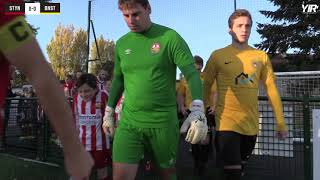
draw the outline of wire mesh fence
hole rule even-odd
[[[276,138],[276,125],[272,109],[269,104],[266,97],[259,97],[259,109],[260,113],[259,124],[259,134],[255,148],[246,169],[248,179],[255,179],[258,177],[263,180],[273,178],[274,180],[286,178],[297,180],[311,180],[312,156],[311,158],[312,150],[312,128],[311,124],[312,120],[310,116],[312,109],[320,108],[320,98],[317,99],[308,97],[302,98],[282,98],[284,109],[285,118],[289,131],[289,137],[283,141]],[[26,99],[28,98],[11,98],[7,100],[5,108],[5,115],[6,119],[5,134],[3,141],[4,148],[3,152],[16,155],[22,157],[47,162],[61,164],[63,159],[60,142],[51,128],[46,117],[38,103],[36,98]],[[180,166],[184,168],[187,166],[178,162],[178,171]],[[192,163],[188,165],[192,168]],[[189,151],[185,149],[181,151]]]
[[[50,127],[47,118],[38,102],[37,103],[37,98],[9,98],[6,100],[5,111],[5,135],[3,138],[3,144],[5,151],[15,155],[36,160],[45,161],[57,162],[61,162],[62,158],[62,152],[59,143],[58,139]]]

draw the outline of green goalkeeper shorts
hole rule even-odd
[[[178,122],[169,127],[165,128],[140,128],[120,122],[120,124],[116,131],[113,143],[113,162],[119,163],[138,164],[140,160],[144,157],[144,152],[148,152],[152,154],[153,159],[157,164],[161,168],[168,168],[175,167],[176,162],[177,148],[179,140],[179,129]]]

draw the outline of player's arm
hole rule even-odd
[[[278,90],[275,83],[275,79],[271,63],[267,55],[265,55],[265,63],[262,68],[261,75],[261,80],[264,86],[265,86],[266,92],[274,112],[277,123],[277,131],[280,132],[287,132],[287,127],[285,123],[282,104]]]
[[[103,128],[104,132],[108,134],[112,137],[113,137],[115,131],[115,127],[114,122],[115,124],[114,118],[115,108],[124,90],[124,80],[120,64],[120,58],[119,58],[117,45],[116,44],[115,51],[115,64],[114,69],[113,78],[111,86],[107,105],[105,109],[105,114],[103,118]]]
[[[202,85],[199,73],[196,69],[194,65],[195,64],[191,64],[186,66],[180,68],[180,69],[184,76],[188,84],[188,86],[192,96],[192,100],[202,100]]]
[[[69,173],[75,177],[80,178],[88,175],[91,169],[92,163],[93,163],[88,153],[84,149],[80,143],[76,134],[75,126],[73,125],[71,109],[65,97],[56,77],[46,61],[35,39],[29,26],[23,17],[18,17],[5,24],[0,29],[0,50],[9,62],[13,64],[27,76],[35,88],[40,101],[44,108],[55,131],[58,135],[63,145],[63,149],[65,157],[66,167]],[[82,161],[78,161],[80,157]]]
[[[173,61],[174,65],[175,63],[181,71],[188,84],[189,89],[191,93],[192,99],[193,100],[201,100],[202,102],[202,86],[200,76],[194,65],[194,60],[192,56],[191,52],[187,44],[180,35],[176,33],[172,33],[171,40],[169,43],[169,50],[170,56]]]
[[[214,113],[217,101],[217,98],[218,96],[216,83],[214,83],[211,88],[210,100],[209,104],[210,102],[210,105],[209,114],[213,114]]]
[[[180,132],[183,133],[187,132],[186,141],[191,143],[196,144],[205,139],[207,134],[207,129],[208,131],[206,119],[204,112],[204,109],[202,97],[202,85],[199,73],[196,69],[194,65],[194,60],[191,53],[190,49],[186,43],[177,33],[173,33],[169,44],[169,48],[170,56],[175,64],[177,65],[183,74],[188,83],[188,86],[191,93],[192,99],[193,100],[191,104],[190,111],[191,111],[187,118],[184,122],[181,127]]]
[[[216,92],[215,94],[212,98],[212,87],[217,85],[213,85],[216,84],[215,82],[217,74],[216,62],[215,55],[216,54],[212,53],[205,67],[204,73],[203,86],[203,98],[205,103],[205,107],[209,107],[210,105],[210,101],[214,101],[213,105],[217,104],[215,103],[217,96]],[[213,98],[215,99],[212,99]]]
[[[111,85],[110,91],[108,99],[108,103],[107,105],[112,108],[115,108],[117,104],[117,103],[121,96],[124,90],[124,80],[120,64],[120,59],[118,53],[117,47],[116,45],[115,52],[115,62],[113,75],[113,79]]]
[[[74,124],[76,128],[77,134],[79,134],[79,126],[80,128],[78,118],[77,103],[78,105],[77,99],[77,95],[75,95],[73,96],[72,107],[72,111],[74,122]]]

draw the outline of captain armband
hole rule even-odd
[[[19,16],[8,23],[0,27],[0,51],[3,53],[8,53],[15,50],[17,48],[21,46],[30,40],[34,37],[32,30],[28,24],[23,16]]]

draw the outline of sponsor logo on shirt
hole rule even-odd
[[[158,54],[160,51],[160,44],[156,42],[157,43],[153,43],[151,47],[151,53],[154,54]]]
[[[238,84],[241,85],[246,85],[252,83],[253,85],[255,78],[256,80],[256,73],[253,73],[253,74],[249,76],[249,75],[242,72],[242,73],[239,74],[235,79],[235,84],[238,85]]]
[[[99,115],[79,115],[79,125],[96,125],[100,124],[101,118],[102,118],[101,114],[97,114]]]

